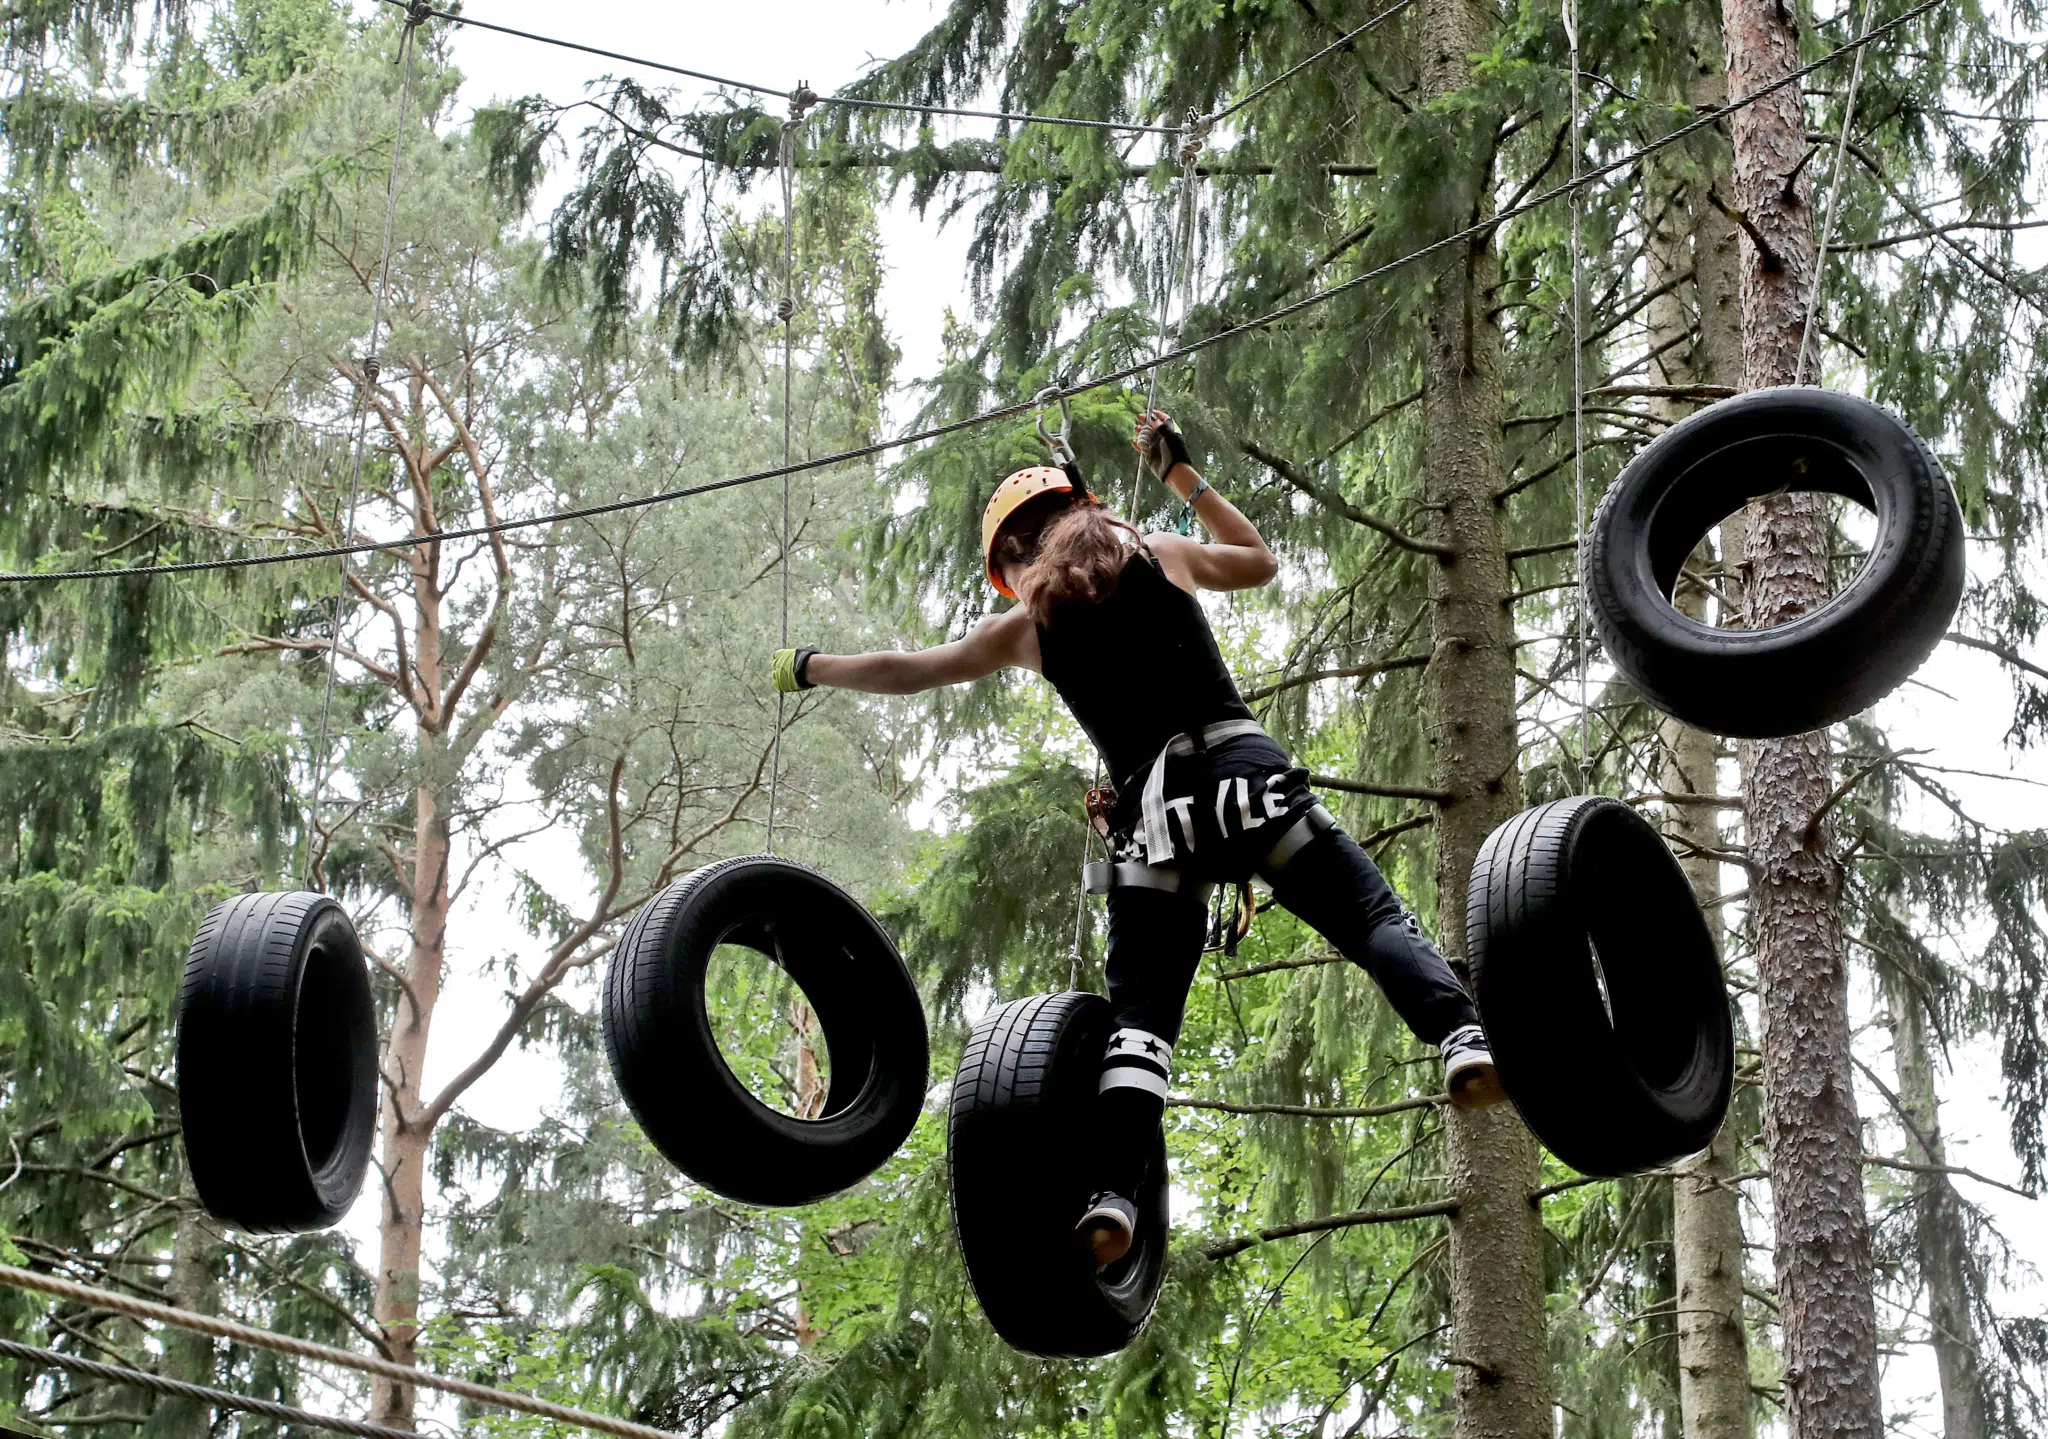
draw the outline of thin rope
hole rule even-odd
[[[279,1334],[226,1319],[158,1303],[11,1266],[0,1266],[0,1285],[42,1293],[95,1308],[369,1374],[628,1439],[681,1439],[685,1436],[521,1393],[440,1375],[416,1367]]]
[[[1417,0],[1396,0],[1396,2],[1325,47],[1247,93],[1211,115],[1211,123],[1218,122],[1244,108],[1328,56],[1348,47],[1356,39],[1414,4]]]
[[[9,1340],[0,1340],[0,1357],[57,1368],[171,1397],[189,1398],[219,1409],[255,1414],[284,1422],[370,1439],[425,1439],[417,1432],[313,1412],[297,1407],[165,1377],[124,1365],[111,1364]],[[64,1419],[45,1416],[49,1423],[63,1425]]]
[[[1583,795],[1593,792],[1594,762],[1591,749],[1590,662],[1589,608],[1583,591],[1583,564],[1588,518],[1585,466],[1584,404],[1583,263],[1582,232],[1583,190],[1573,189],[1569,204],[1571,361],[1576,541],[1574,564],[1580,583],[1576,617],[1580,790]],[[1577,0],[1563,0],[1563,19],[1569,43],[1570,171],[1574,186],[1578,182],[1583,163],[1579,14]]]
[[[364,468],[371,397],[382,369],[377,351],[388,301],[391,255],[394,243],[396,194],[412,81],[417,28],[425,18],[418,9],[408,9],[399,44],[403,71],[387,190],[378,286],[375,293],[368,347],[361,365],[362,382],[357,395],[357,422],[344,539],[354,535]],[[301,883],[309,883],[327,775],[331,732],[331,710],[337,682],[338,654],[350,566],[347,554],[339,558],[337,580],[330,618],[330,641],[309,805],[309,828],[301,861]]]
[[[1130,122],[1119,122],[1019,112],[982,110],[882,100],[841,94],[809,95],[801,85],[794,91],[733,79],[607,49],[480,20],[463,14],[428,8],[425,14],[458,24],[622,62],[760,96],[792,101],[803,98],[819,104],[905,113],[986,119],[1022,124],[1054,125],[1129,133],[1176,134],[1176,127]],[[385,0],[402,8],[407,0]]]
[[[1826,206],[1814,266],[1795,370],[1795,384],[1804,384],[1811,340],[1816,321],[1822,275],[1831,241],[1844,172],[1844,161],[1864,66],[1864,51],[1859,45],[1854,58]],[[1869,32],[1876,0],[1865,0],[1859,38]]]
[[[1168,354],[1167,345],[1176,297],[1181,300],[1181,317],[1184,322],[1192,293],[1192,259],[1198,160],[1213,121],[1204,120],[1191,109],[1187,113],[1178,157],[1182,168],[1179,203],[1166,283],[1161,295],[1159,327],[1154,349],[1156,360],[1147,373],[1145,411],[1149,414],[1155,406],[1160,377]],[[1142,453],[1136,463],[1130,504],[1127,511],[1133,524],[1138,523],[1146,465]],[[1184,275],[1188,289],[1180,294]]]
[[[783,404],[781,528],[779,560],[780,576],[780,647],[788,648],[790,627],[790,543],[793,437],[793,321],[795,313],[793,223],[794,169],[796,136],[808,105],[808,87],[800,84],[797,98],[791,100],[791,117],[782,128],[780,160],[783,232],[783,294],[777,308],[783,327]],[[786,693],[778,689],[772,751],[765,852],[773,856],[781,772],[781,752],[785,727]]]
[[[1926,0],[1810,63],[1774,79],[1726,105],[1705,111],[1663,136],[1490,217],[1299,300],[1189,342],[1159,356],[1108,371],[1040,398],[1071,398],[1120,383],[1286,320],[1451,248],[1490,234],[1508,223],[1644,160],[1872,43],[1946,4],[1948,0]],[[1025,400],[827,456],[651,494],[442,532],[433,537],[436,542],[458,541],[639,509],[868,458],[1031,412],[1035,401]],[[408,547],[421,542],[416,537],[296,550],[272,554],[111,569],[39,572],[0,572],[0,584],[124,578],[238,569],[281,563],[293,563]]]

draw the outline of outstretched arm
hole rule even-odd
[[[822,685],[875,694],[909,694],[983,678],[1008,665],[1038,670],[1039,660],[1035,629],[1028,614],[1021,607],[985,619],[964,638],[924,650],[907,652],[880,651],[844,656],[813,653],[804,664],[801,679],[805,687]]]
[[[1261,586],[1274,578],[1279,566],[1257,529],[1234,505],[1206,484],[1190,462],[1183,440],[1165,412],[1154,411],[1140,417],[1133,443],[1154,473],[1190,505],[1213,539],[1205,544],[1174,535],[1153,535],[1147,539],[1169,576],[1185,588],[1232,590]]]

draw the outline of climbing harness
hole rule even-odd
[[[414,70],[417,31],[430,14],[422,0],[414,0],[407,6],[398,59],[403,68],[391,162],[388,173],[382,244],[368,345],[359,367],[361,378],[357,390],[357,415],[344,541],[354,536],[366,452],[368,419],[381,370],[378,348],[389,301],[390,263],[394,240],[396,194]],[[340,635],[350,571],[350,552],[341,553],[330,617],[330,637],[320,721],[309,800],[309,823],[300,865],[302,883],[310,883],[329,758],[331,708],[336,686]]]
[[[1844,162],[1864,67],[1865,52],[1860,43],[1869,32],[1876,0],[1865,0],[1850,81],[1845,99],[1842,123],[1833,164],[1829,192],[1814,258],[1814,270],[1801,332],[1800,344],[1795,366],[1795,384],[1804,383],[1812,335],[1816,321],[1821,283],[1831,242],[1843,180]]]

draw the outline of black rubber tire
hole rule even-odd
[[[1155,1141],[1141,1194],[1130,1195],[1140,1213],[1138,1237],[1127,1257],[1099,1274],[1074,1230],[1094,1187],[1083,1161],[1112,1016],[1108,1002],[1097,994],[1065,992],[1018,999],[985,1016],[973,1029],[953,1084],[947,1142],[953,1222],[971,1283],[996,1333],[1017,1349],[1049,1357],[1096,1357],[1128,1345],[1150,1319],[1163,1281],[1169,1238],[1169,1192],[1163,1131]]]
[[[1586,1175],[1613,1176],[1652,1170],[1707,1147],[1727,1114],[1734,1072],[1734,1037],[1730,1005],[1715,944],[1684,874],[1659,834],[1630,806],[1602,797],[1574,797],[1528,809],[1497,828],[1482,845],[1472,868],[1467,907],[1467,955],[1476,999],[1504,1089],[1536,1136],[1560,1159]]]
[[[669,886],[633,916],[605,977],[601,1021],[612,1072],[631,1111],[655,1147],[685,1175],[729,1198],[763,1206],[805,1205],[846,1189],[884,1164],[913,1130],[929,1084],[928,1038],[920,997],[891,939],[855,899],[812,869],[778,857],[744,857],[712,863]],[[830,1061],[825,1114],[811,1121],[777,1112],[751,1093],[719,1053],[706,1004],[707,969],[715,949],[726,943],[744,945],[774,958],[804,994],[818,1018]]]
[[[1841,721],[1870,706],[1906,680],[1947,632],[1966,580],[1963,517],[1938,462],[1901,418],[1865,399],[1808,386],[1763,389],[1719,402],[1673,426],[1634,459],[1604,496],[1590,529],[1583,570],[1587,602],[1602,643],[1616,665],[1657,708],[1705,731],[1750,738],[1787,736]],[[1781,489],[1839,494],[1875,512],[1878,529],[1866,564],[1826,605],[1790,623],[1761,630],[1711,627],[1679,614],[1671,599],[1686,557],[1712,526],[1751,500]]]
[[[331,1226],[345,1215],[362,1187],[377,1126],[377,1020],[368,972],[354,926],[338,902],[318,893],[288,892],[241,895],[213,907],[204,918],[188,951],[177,1007],[175,1060],[183,1143],[198,1196],[210,1215],[248,1232],[302,1232]]]

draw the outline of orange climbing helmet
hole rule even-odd
[[[990,583],[1003,596],[1015,599],[1015,593],[1006,583],[994,561],[993,547],[1005,523],[1029,502],[1043,495],[1061,492],[1077,494],[1076,483],[1063,467],[1039,466],[1014,472],[999,484],[984,510],[981,527],[985,566]],[[1100,504],[1092,493],[1078,491],[1086,503]]]

